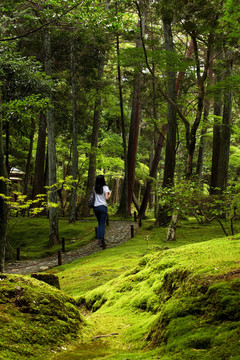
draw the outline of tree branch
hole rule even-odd
[[[173,105],[179,116],[182,120],[186,128],[186,131],[189,131],[190,124],[178,106],[162,89],[159,82],[158,83],[158,90],[163,97],[172,105]],[[134,2],[137,8],[140,24],[140,33],[144,54],[146,65],[150,73],[153,77],[155,77],[154,73],[151,67],[150,66],[148,59],[146,48],[143,36],[142,25],[142,19],[140,7],[138,1],[136,1]]]
[[[27,33],[17,36],[9,38],[6,38],[0,39],[0,42],[9,41],[11,41],[19,39],[30,35],[36,32],[37,32],[43,28],[57,21],[64,16],[83,3],[80,1],[69,9],[67,10],[57,17],[43,24],[39,27],[28,31]]]

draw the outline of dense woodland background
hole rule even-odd
[[[239,215],[239,194],[238,175],[240,171],[239,124],[239,72],[240,6],[235,0],[211,1],[198,0],[80,1],[67,0],[13,1],[1,1],[0,39],[0,268],[3,272],[6,246],[6,225],[10,209],[30,210],[31,214],[49,211],[49,244],[55,244],[59,241],[58,226],[58,215],[68,216],[71,223],[90,214],[87,201],[94,185],[96,174],[104,173],[108,184],[113,191],[110,207],[111,211],[127,217],[137,208],[139,219],[144,219],[147,210],[153,212],[158,226],[171,224],[173,233],[169,232],[169,240],[174,239],[174,229],[179,216],[195,215],[199,222],[217,219],[226,234],[234,232],[234,221]],[[8,182],[14,167],[25,173],[22,181]],[[230,231],[223,224],[223,219],[230,223]],[[39,194],[46,194],[47,199]]]

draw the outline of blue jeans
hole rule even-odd
[[[95,214],[98,221],[97,235],[97,239],[101,242],[101,241],[104,237],[105,231],[105,223],[107,215],[107,207],[103,205],[98,206],[93,208]]]

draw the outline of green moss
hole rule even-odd
[[[1,359],[24,359],[41,358],[42,353],[46,355],[50,348],[61,344],[77,336],[84,322],[83,318],[80,314],[73,299],[62,292],[46,284],[34,279],[28,277],[13,275],[5,275],[1,277],[0,288],[0,295],[1,326],[0,335]]]
[[[151,233],[144,224],[134,239],[121,245],[51,270],[59,276],[61,287],[65,292],[74,296],[77,304],[81,306],[81,310],[88,318],[88,325],[82,329],[81,336],[76,346],[53,356],[54,359],[124,359],[199,360],[239,360],[239,334],[240,323],[238,306],[239,302],[239,275],[240,239],[222,238],[215,225],[199,227],[194,222],[182,223],[178,230],[178,238],[176,242],[169,244],[166,250],[164,241],[166,229],[151,228]],[[5,358],[11,359],[12,354],[23,354],[18,359],[37,359],[46,354],[48,349],[67,341],[78,335],[78,328],[84,323],[75,315],[78,311],[72,298],[66,299],[64,294],[56,290],[47,296],[43,287],[39,291],[37,303],[31,304],[31,296],[24,290],[20,296],[13,279],[11,285],[0,294],[1,323],[7,328],[11,324],[7,339],[4,343]],[[34,328],[27,319],[28,329],[22,328],[26,334],[31,333],[29,342],[27,334],[22,344],[18,326],[25,320],[25,316],[36,324]],[[99,339],[94,338],[100,334],[107,334],[117,332],[118,336]],[[22,276],[20,287],[24,287],[23,283],[30,280]],[[38,337],[38,330],[41,336],[38,343],[33,343]],[[18,318],[16,322],[12,320],[16,313]],[[40,341],[47,338],[47,345]],[[218,235],[218,239],[206,241]],[[15,346],[19,342],[21,351]],[[57,305],[51,309],[52,303]]]
[[[20,217],[18,218],[11,218],[8,224],[8,239],[11,249],[20,248],[21,259],[35,259],[49,256],[57,252],[60,246],[56,246],[49,248],[49,219],[41,217],[31,218],[26,218]],[[80,221],[70,224],[68,219],[59,219],[59,226],[60,238],[65,237],[65,245],[66,251],[73,250],[82,246],[92,240],[95,236],[95,219],[84,221]],[[15,251],[8,254],[8,258],[12,257],[9,255],[15,255]]]

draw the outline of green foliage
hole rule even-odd
[[[240,28],[239,24],[240,16],[240,7],[239,3],[233,0],[226,0],[224,3],[224,14],[219,20],[220,26],[220,30],[218,31],[224,31],[228,34],[228,38],[232,43],[236,43],[236,41],[239,45],[239,40]]]
[[[160,206],[166,206],[169,210],[169,215],[176,213],[183,217],[190,216],[195,216],[199,223],[203,224],[210,221],[217,220],[221,228],[226,236],[234,233],[234,219],[240,216],[239,198],[240,194],[239,189],[239,185],[234,182],[229,184],[228,189],[222,193],[210,195],[207,186],[201,186],[197,183],[188,180],[177,182],[173,187],[162,189],[160,195]]]

